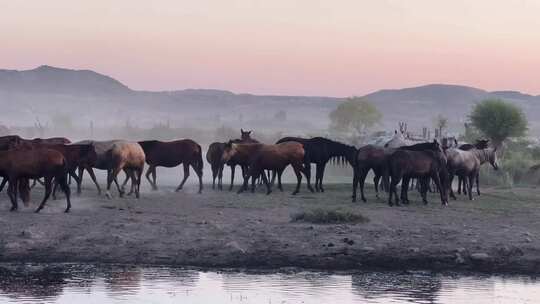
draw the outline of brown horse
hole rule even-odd
[[[132,181],[132,188],[135,192],[137,198],[139,198],[140,183],[145,161],[145,154],[139,143],[121,140],[97,141],[86,140],[75,143],[77,144],[90,144],[94,147],[97,157],[93,165],[87,163],[83,166],[79,166],[78,174],[79,180],[82,184],[83,173],[86,168],[101,195],[101,190],[92,168],[107,170],[107,188],[106,195],[110,200],[111,196],[109,190],[113,181],[116,185],[121,198],[124,193],[117,181],[117,176],[120,171],[124,170]]]
[[[0,171],[2,175],[7,176],[9,181],[8,194],[11,200],[12,204],[10,211],[14,211],[18,209],[17,198],[17,187],[21,179],[39,178],[44,176],[45,184],[45,195],[40,205],[36,210],[37,213],[43,208],[52,191],[52,182],[55,178],[66,195],[67,206],[64,212],[69,212],[71,207],[70,198],[70,189],[67,183],[67,163],[64,157],[60,152],[46,148],[41,147],[33,149],[14,149],[0,152]]]
[[[146,162],[148,163],[149,167],[145,175],[154,190],[157,190],[156,177],[156,167],[161,166],[170,168],[183,164],[183,170],[184,174],[183,179],[175,191],[180,191],[189,176],[189,167],[191,166],[197,174],[199,181],[199,193],[202,193],[203,186],[202,182],[203,170],[202,150],[201,146],[194,141],[189,139],[184,139],[168,142],[164,142],[155,140],[145,141],[140,141],[139,144],[142,148],[146,156]],[[150,178],[150,174],[152,174],[152,179]]]
[[[443,205],[448,205],[445,187],[448,173],[446,169],[446,156],[436,141],[432,144],[438,146],[437,150],[432,149],[420,151],[414,151],[402,149],[398,149],[388,157],[388,173],[391,179],[389,188],[388,205],[393,206],[392,198],[395,194],[395,204],[399,206],[399,199],[397,193],[397,185],[402,179],[401,198],[404,204],[408,204],[407,192],[410,178],[417,178],[423,181],[421,184],[421,193],[424,204],[427,204],[427,182],[425,182],[427,178],[432,178],[439,190],[440,188],[440,197]]]
[[[214,189],[216,182],[216,177],[218,179],[217,184],[218,189],[222,191],[222,183],[224,164],[222,161],[222,157],[225,146],[225,143],[217,142],[213,142],[209,147],[206,156],[207,162],[211,165],[212,175],[212,189]]]
[[[293,194],[298,194],[303,172],[305,175],[305,169],[303,166],[305,152],[302,144],[295,142],[287,142],[275,145],[253,144],[238,144],[230,141],[225,147],[222,158],[223,162],[227,162],[237,156],[249,155],[248,171],[244,176],[244,182],[238,193],[245,191],[248,187],[248,183],[250,176],[252,179],[252,184],[251,191],[254,192],[255,184],[255,178],[261,176],[267,187],[267,194],[271,193],[271,185],[267,177],[264,173],[264,170],[272,170],[277,172],[279,181],[278,187],[282,190],[281,181],[281,174],[288,165],[292,166],[297,177],[297,185]]]
[[[26,140],[24,141],[29,141],[34,144],[51,145],[56,145],[61,144],[66,145],[71,143],[72,142],[68,139],[64,137],[53,137],[51,138],[35,138],[31,140]]]
[[[384,171],[386,168],[388,156],[392,154],[396,149],[386,148],[373,145],[366,145],[358,149],[356,164],[354,168],[353,187],[352,201],[356,202],[357,187],[360,186],[360,192],[362,201],[366,202],[366,199],[364,195],[364,186],[366,177],[370,170],[373,170],[374,174],[373,180],[377,199],[379,196],[379,191],[378,187],[380,179],[384,175]]]

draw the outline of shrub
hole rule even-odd
[[[318,224],[327,224],[350,223],[364,223],[369,222],[369,219],[361,214],[348,211],[338,210],[313,209],[313,210],[304,211],[297,213],[291,215],[291,222],[308,222]]]

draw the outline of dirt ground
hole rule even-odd
[[[268,196],[260,189],[254,194],[212,190],[207,184],[203,194],[196,194],[197,186],[189,183],[182,192],[174,193],[175,185],[171,184],[154,191],[144,188],[141,199],[127,198],[108,200],[103,196],[99,197],[92,185],[86,184],[80,197],[74,196],[72,212],[64,215],[65,199],[50,202],[40,214],[32,213],[42,195],[40,188],[32,192],[33,204],[14,213],[7,212],[10,206],[4,192],[0,199],[0,262],[16,261],[33,262],[88,262],[181,265],[208,267],[255,267],[260,268],[299,267],[319,269],[362,269],[377,268],[400,269],[469,270],[494,272],[540,273],[540,221],[539,190],[528,188],[500,189],[484,189],[484,194],[472,202],[464,199],[450,202],[450,206],[442,207],[433,193],[430,197],[430,205],[422,205],[417,195],[411,195],[412,205],[404,207],[389,207],[384,200],[375,198],[370,186],[367,190],[368,203],[350,203],[350,184],[330,184],[325,193],[308,193],[304,185],[299,195],[292,196],[293,185],[285,184],[285,193],[275,192]],[[291,214],[315,208],[358,212],[370,219],[369,223],[353,224],[318,224],[291,222]]]

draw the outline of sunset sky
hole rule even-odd
[[[166,90],[189,88],[212,88],[261,94],[319,95],[337,96],[360,95],[384,88],[397,88],[432,83],[446,83],[470,85],[490,90],[513,89],[540,95],[540,1],[496,0],[404,0],[400,1],[382,0],[266,0],[217,0],[169,1],[101,0],[85,1],[63,0],[31,1],[0,0],[0,69],[31,69],[43,64],[76,69],[91,69],[118,79],[133,89]]]

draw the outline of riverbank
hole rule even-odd
[[[266,268],[293,267],[333,270],[347,270],[376,268],[397,269],[465,270],[489,272],[540,273],[540,210],[538,202],[538,190],[527,188],[501,189],[485,189],[482,196],[471,202],[462,197],[457,201],[451,201],[449,207],[442,207],[433,194],[430,198],[430,205],[424,206],[415,194],[411,206],[389,208],[383,199],[377,200],[369,187],[367,191],[368,203],[350,203],[350,184],[328,185],[324,194],[308,193],[304,187],[298,196],[290,195],[293,185],[285,185],[285,193],[274,192],[268,197],[262,192],[241,194],[213,191],[207,185],[202,195],[196,194],[196,185],[188,185],[183,192],[175,193],[173,186],[160,188],[157,192],[145,190],[140,200],[130,198],[107,200],[104,196],[100,198],[92,187],[85,188],[81,197],[74,197],[72,212],[64,215],[65,199],[50,202],[40,214],[31,213],[42,194],[39,190],[32,192],[34,205],[15,213],[8,212],[9,204],[5,196],[0,203],[0,262],[80,262],[172,265],[176,266]],[[318,224],[291,221],[291,216],[300,212],[319,208],[362,214],[370,220],[366,223]]]

